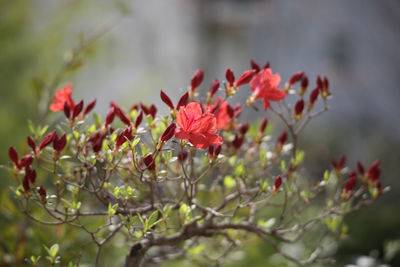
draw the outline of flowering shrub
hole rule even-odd
[[[20,202],[23,213],[33,221],[49,226],[66,225],[79,229],[98,250],[93,263],[101,265],[101,249],[117,235],[123,236],[128,249],[124,266],[137,266],[151,262],[156,263],[179,257],[191,258],[201,255],[204,260],[218,263],[229,257],[229,252],[239,248],[252,235],[269,244],[283,257],[300,265],[329,260],[324,253],[324,239],[328,236],[340,237],[346,234],[346,226],[343,221],[345,215],[373,202],[384,191],[379,178],[381,171],[378,160],[366,170],[360,162],[350,171],[345,165],[345,157],[332,161],[332,169],[328,169],[318,177],[310,178],[304,174],[303,160],[306,152],[298,148],[298,137],[310,120],[328,110],[330,92],[328,79],[317,77],[315,89],[309,91],[309,81],[304,72],[297,72],[282,87],[280,74],[273,74],[268,63],[262,68],[251,60],[251,68],[236,79],[233,71],[229,68],[221,90],[219,80],[214,80],[205,99],[197,93],[205,73],[199,69],[191,80],[189,89],[180,98],[176,105],[162,89],[159,95],[171,113],[157,117],[157,106],[138,103],[126,111],[112,101],[105,120],[93,113],[94,123],[88,117],[96,103],[96,99],[85,106],[83,100],[75,103],[72,97],[72,83],[57,91],[49,108],[65,118],[47,135],[47,127],[30,127],[33,135],[26,138],[30,153],[20,158],[15,148],[11,146],[8,151],[17,185],[14,191]],[[264,119],[254,125],[241,120],[240,116],[244,108],[257,108],[258,98],[262,104]],[[278,137],[271,136],[267,116],[275,114],[283,123],[285,128]],[[47,249],[47,260],[54,265],[60,261],[58,244]],[[249,96],[245,104],[229,102],[238,90],[249,90]],[[299,242],[306,247],[301,255],[288,253],[284,246]],[[28,261],[37,267],[40,258],[33,256]],[[87,227],[87,221],[97,221],[95,230]],[[70,266],[79,265],[80,258],[70,260]],[[311,235],[312,244],[301,243]]]

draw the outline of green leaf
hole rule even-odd
[[[226,188],[230,189],[236,187],[236,183],[235,179],[230,176],[225,176],[224,180],[224,184]]]
[[[93,117],[94,121],[96,124],[96,125],[100,125],[102,120],[102,117],[95,113],[93,113]]]
[[[239,164],[236,165],[235,170],[234,172],[235,176],[239,177],[243,177],[245,174],[245,170],[243,160],[241,160],[240,159]]]
[[[158,216],[158,211],[154,211],[150,216],[148,220],[149,228],[153,227],[157,222]]]
[[[205,244],[203,243],[201,243],[196,246],[188,250],[188,253],[192,255],[197,255],[201,253],[204,249],[205,248]]]
[[[132,141],[131,148],[134,149],[137,144],[138,144],[140,140],[141,139],[137,137]]]
[[[326,183],[329,179],[330,177],[330,175],[328,169],[327,171],[326,169],[323,175],[323,178]]]

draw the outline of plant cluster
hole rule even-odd
[[[68,225],[81,231],[92,241],[81,246],[94,245],[97,249],[97,255],[93,261],[97,266],[101,264],[101,250],[119,234],[129,248],[124,262],[127,267],[143,265],[181,257],[206,260],[218,264],[230,256],[228,252],[240,248],[252,234],[272,246],[283,257],[300,265],[330,260],[324,252],[326,236],[343,237],[347,231],[344,216],[374,201],[384,191],[379,177],[381,172],[378,160],[365,169],[359,161],[355,172],[345,167],[345,157],[332,161],[333,168],[327,170],[319,177],[309,178],[302,165],[306,153],[298,147],[299,135],[310,120],[328,110],[328,101],[331,94],[327,77],[317,77],[315,89],[310,90],[309,81],[304,72],[297,72],[281,87],[281,75],[272,73],[269,62],[262,67],[251,60],[251,68],[237,78],[231,69],[226,70],[226,80],[221,84],[217,79],[212,82],[206,97],[198,93],[205,72],[198,70],[192,78],[188,89],[176,103],[161,89],[160,96],[169,109],[170,113],[159,117],[156,105],[135,104],[127,111],[112,101],[104,121],[98,114],[93,114],[93,120],[87,119],[96,104],[96,99],[85,106],[83,100],[76,103],[72,97],[72,83],[57,91],[49,108],[54,112],[60,112],[64,117],[51,132],[46,134],[48,127],[30,126],[32,135],[27,138],[29,153],[20,158],[14,146],[9,148],[9,156],[12,163],[10,170],[16,182],[15,194],[20,201],[22,212],[33,221],[49,226]],[[282,121],[285,128],[278,136],[273,136],[266,117],[255,124],[241,120],[241,112],[249,107],[264,114],[273,113]],[[302,242],[311,236],[312,241],[300,256],[286,252],[285,245]],[[233,95],[246,87],[251,88],[246,103],[231,104]],[[59,245],[49,248],[47,260],[53,265],[60,262]],[[80,255],[68,263],[72,266],[80,265]],[[32,256],[28,261],[34,265],[39,266],[39,258]],[[87,221],[97,221],[97,227],[88,228]],[[263,108],[257,108],[259,100]]]

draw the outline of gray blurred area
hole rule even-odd
[[[74,98],[91,99],[94,95],[98,98],[97,112],[105,114],[110,100],[118,101],[125,109],[140,101],[159,104],[162,114],[168,111],[159,98],[159,90],[163,89],[176,101],[189,84],[190,79],[197,68],[205,69],[205,79],[201,89],[205,93],[214,78],[223,80],[226,68],[232,68],[237,76],[249,67],[249,60],[253,59],[262,64],[269,60],[273,73],[279,73],[285,82],[295,71],[304,70],[310,78],[311,90],[315,84],[315,78],[318,74],[329,77],[333,97],[330,103],[333,110],[312,122],[302,138],[302,146],[306,148],[311,158],[307,159],[316,174],[321,173],[330,163],[332,157],[338,157],[343,153],[347,154],[349,166],[355,168],[356,161],[360,158],[367,166],[377,158],[381,159],[383,172],[382,181],[384,185],[391,185],[391,191],[374,205],[354,214],[348,220],[351,238],[342,242],[339,251],[339,256],[344,258],[359,255],[367,255],[375,249],[382,258],[384,241],[400,239],[400,188],[399,184],[400,142],[400,0],[340,0],[332,1],[310,0],[297,1],[285,0],[171,0],[123,1],[58,1],[34,1],[28,32],[32,35],[39,34],[61,19],[68,20],[67,25],[63,31],[54,30],[55,45],[47,48],[54,50],[52,56],[62,62],[64,52],[76,42],[78,34],[86,36],[115,21],[113,28],[98,40],[96,57],[89,60],[84,68],[71,78],[75,85]],[[131,12],[123,18],[118,11],[120,5]],[[249,89],[244,86],[239,93],[239,97],[247,98]],[[68,7],[70,13],[62,18],[55,17]],[[391,264],[400,264],[398,256]]]

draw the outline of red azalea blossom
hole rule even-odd
[[[228,110],[232,110],[232,109],[227,101],[223,101],[222,97],[217,97],[212,105],[206,105],[206,112],[215,114],[216,119],[217,123],[217,130],[220,130],[225,129],[225,130],[229,129],[229,124],[233,116],[230,115],[230,111]]]
[[[203,115],[202,109],[199,103],[195,102],[191,102],[185,107],[181,106],[177,115],[177,122],[178,126],[175,132],[175,137],[179,139],[185,139],[190,141],[196,148],[204,149],[211,145],[213,146],[217,146],[222,144],[222,139],[217,133],[217,123],[216,116],[213,114],[208,112]]]
[[[251,81],[250,86],[252,91],[255,98],[262,98],[264,109],[267,110],[270,105],[270,101],[280,101],[284,99],[287,94],[283,91],[278,89],[277,87],[282,79],[279,74],[272,75],[271,69],[266,68],[256,74]]]
[[[69,83],[67,86],[57,91],[54,97],[53,96],[53,101],[50,106],[50,110],[54,112],[61,111],[65,110],[64,109],[64,104],[66,101],[68,105],[70,110],[73,110],[75,106],[74,102],[71,97],[72,92],[71,88],[73,84]]]

